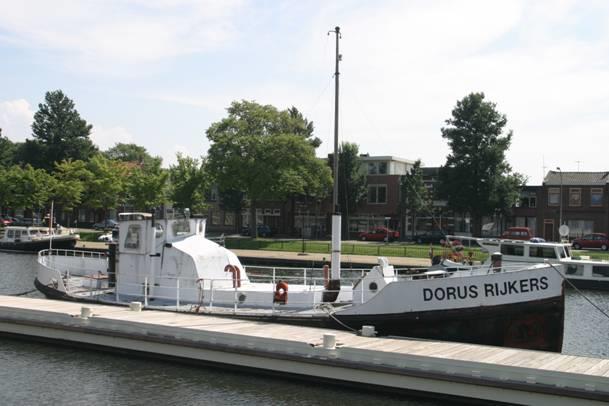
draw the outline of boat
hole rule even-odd
[[[338,202],[338,179],[334,175],[331,257],[331,264],[313,276],[304,269],[303,275],[279,274],[274,269],[256,277],[245,268],[234,253],[205,237],[205,220],[188,216],[168,218],[160,213],[119,213],[118,243],[109,245],[108,254],[54,249],[39,252],[36,286],[48,298],[117,304],[262,321],[351,330],[367,335],[401,336],[553,351],[562,351],[564,300],[563,279],[554,265],[534,264],[512,268],[500,266],[489,267],[459,266],[450,270],[433,267],[411,275],[402,275],[384,258],[378,258],[378,265],[352,278],[347,278],[341,268],[341,218]],[[338,85],[340,55],[337,48],[341,30],[337,27],[331,33],[336,34],[335,111],[333,174],[338,174]]]
[[[524,267],[490,268],[486,266],[464,266],[452,271],[432,268],[416,274],[402,274],[381,257],[377,266],[353,278],[342,278],[338,290],[331,287],[329,270],[297,276],[270,271],[264,276],[251,276],[234,253],[205,237],[205,219],[191,218],[155,219],[150,213],[124,213],[119,215],[118,244],[112,244],[108,253],[52,249],[42,250],[38,256],[38,269],[35,285],[47,298],[122,305],[139,302],[146,308],[214,315],[270,322],[355,330],[364,330],[365,326],[373,326],[378,335],[414,337],[552,351],[561,351],[564,305],[563,280],[556,268],[547,264],[530,264]]]
[[[51,247],[68,249],[73,248],[80,237],[73,230],[64,228],[52,228],[37,226],[6,226],[0,241],[0,250],[22,251],[37,252],[43,249]]]
[[[594,260],[587,256],[573,256],[570,244],[561,242],[547,242],[541,239],[533,238],[528,241],[505,239],[481,238],[462,236],[448,236],[463,241],[470,240],[480,246],[482,250],[490,254],[499,253],[502,255],[502,262],[517,264],[543,263],[547,262],[559,265],[562,273],[569,283],[577,288],[588,289],[609,290],[609,260]],[[489,265],[492,261],[490,255],[484,264]]]

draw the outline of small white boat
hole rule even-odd
[[[498,269],[463,266],[451,272],[435,269],[411,275],[401,275],[383,258],[379,258],[379,265],[352,278],[341,278],[338,290],[332,289],[321,271],[303,270],[296,277],[271,271],[254,277],[231,251],[205,238],[205,221],[201,219],[172,219],[156,220],[146,213],[119,214],[119,240],[108,255],[83,251],[45,250],[39,253],[36,287],[49,298],[129,305],[133,301],[143,302],[144,307],[313,326],[361,330],[363,326],[372,325],[380,335],[406,336],[555,351],[560,351],[562,344],[564,301],[562,277],[554,267],[543,264]]]
[[[592,260],[588,257],[572,257],[571,245],[567,243],[558,243],[541,241],[534,239],[528,241],[482,238],[459,236],[449,236],[463,241],[468,240],[474,241],[480,246],[482,250],[490,254],[497,252],[502,254],[502,261],[513,264],[548,263],[560,265],[564,276],[575,286],[579,288],[590,289],[609,290],[609,261],[603,260]],[[486,264],[491,264],[491,259],[489,254]]]
[[[54,229],[46,227],[34,226],[9,226],[4,229],[4,233],[0,239],[0,249],[5,250],[11,250],[37,252],[43,249],[51,247],[68,249],[73,248],[79,239],[79,235],[69,229],[63,228]]]

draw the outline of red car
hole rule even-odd
[[[572,246],[575,249],[590,248],[599,248],[605,251],[609,249],[609,240],[606,234],[600,233],[593,233],[592,234],[588,234],[574,240],[573,239]]]
[[[399,239],[400,233],[397,231],[392,230],[385,227],[377,227],[372,230],[367,232],[361,232],[358,234],[358,238],[363,241],[393,241]]]
[[[12,224],[12,219],[8,217],[0,216],[0,226],[8,226]]]
[[[534,237],[531,231],[528,227],[510,227],[502,233],[501,238],[504,239],[519,240],[523,240],[527,241]]]

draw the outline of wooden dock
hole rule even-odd
[[[548,405],[592,405],[609,403],[609,360],[564,355],[551,353],[454,343],[419,340],[363,337],[348,332],[244,321],[227,318],[149,310],[137,311],[124,307],[80,304],[69,302],[8,296],[0,296],[0,334],[24,336],[35,340],[54,341],[101,350],[128,351],[151,357],[169,358],[201,365],[218,364],[231,368],[318,380],[391,391],[401,391],[432,396],[472,399],[493,403]]]

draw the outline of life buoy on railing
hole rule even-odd
[[[276,285],[276,287],[274,297],[274,303],[285,304],[287,303],[288,291],[288,283],[284,281],[279,281]]]
[[[229,264],[224,268],[224,272],[228,272],[232,273],[233,287],[234,288],[241,287],[240,269],[237,266]]]

